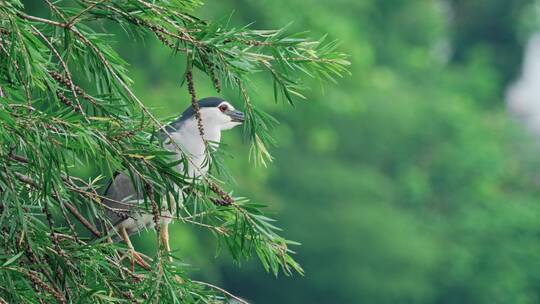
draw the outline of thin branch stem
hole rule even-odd
[[[55,13],[59,16],[65,21],[66,19],[64,14],[49,0],[44,0],[54,13]]]
[[[59,53],[53,45],[35,26],[31,25],[31,28],[45,41],[49,48],[55,55],[59,61],[66,75],[67,80],[71,91],[76,101],[77,105],[78,112],[85,118],[86,122],[89,122],[88,118],[83,110],[79,100],[78,99],[78,95],[76,91],[74,83],[73,83],[71,74],[67,65]]]
[[[244,304],[249,304],[248,302],[244,300],[237,296],[236,296],[220,287],[217,286],[212,284],[200,281],[194,280],[192,280],[192,282],[198,284],[209,287],[218,291],[241,303]]]
[[[102,0],[94,3],[82,10],[76,15],[69,20],[66,24],[66,26],[70,28],[77,23],[84,14],[91,10],[98,5],[109,0]]]
[[[101,234],[87,219],[78,212],[77,208],[70,203],[64,201],[64,204],[69,211],[91,232],[95,237],[100,238]],[[25,175],[18,172],[14,172],[15,177],[24,183],[28,184],[37,189],[40,188],[36,182],[29,177]],[[59,196],[53,194],[53,197],[60,203],[62,203]]]
[[[25,14],[19,12],[17,15],[22,18],[28,20],[42,23],[58,27],[67,28],[66,24],[64,23],[59,22],[47,19],[34,16]]]

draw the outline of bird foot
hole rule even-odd
[[[145,262],[141,255],[136,251],[134,250],[129,250],[131,251],[130,253],[132,257],[132,266],[134,261],[136,263],[140,266],[146,270],[150,270],[151,269],[149,265]]]
[[[135,263],[146,270],[150,270],[151,269],[149,265],[144,260],[141,255],[136,251],[132,249],[130,249],[128,253],[127,253],[122,257],[121,257],[119,261],[121,262],[123,260],[128,257],[130,258],[131,271],[134,271],[134,269]]]

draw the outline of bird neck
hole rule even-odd
[[[197,177],[208,172],[208,163],[206,160],[206,152],[207,146],[201,137],[200,131],[197,124],[196,120],[192,119],[183,123],[177,131],[171,134],[175,142],[190,159],[188,166],[188,173],[190,176]],[[213,149],[217,149],[221,138],[221,130],[218,128],[207,127],[203,126],[204,139],[208,144],[209,147]],[[169,148],[174,151],[178,151],[176,147],[170,146]],[[179,170],[183,170],[180,167]]]
[[[200,131],[198,125],[195,120],[186,122],[180,129],[178,136],[175,140],[184,148],[184,151],[194,157],[204,156],[206,152],[206,147],[205,143],[202,138],[207,142],[209,146],[213,148],[217,148],[219,144],[221,137],[221,131],[218,129],[220,128],[203,126],[203,137],[201,137]]]

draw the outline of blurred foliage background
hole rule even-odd
[[[282,122],[274,132],[278,145],[271,150],[276,159],[267,169],[248,162],[248,147],[244,145],[240,131],[225,134],[227,161],[235,178],[235,193],[268,203],[286,237],[303,243],[296,248],[298,259],[306,270],[306,276],[274,277],[266,273],[258,263],[246,263],[237,268],[226,255],[217,249],[211,236],[176,223],[171,233],[175,253],[194,266],[194,275],[214,282],[256,303],[540,303],[540,161],[537,141],[509,116],[504,105],[504,92],[520,71],[523,49],[528,38],[538,27],[539,4],[532,0],[455,0],[449,1],[397,0],[223,0],[207,2],[197,15],[241,26],[252,22],[255,29],[277,28],[288,24],[294,30],[310,29],[310,36],[327,35],[342,42],[340,49],[350,54],[352,75],[322,90],[319,83],[313,82],[306,101],[298,101],[295,108],[273,102],[271,81],[256,76],[250,88],[254,102],[262,104]],[[180,86],[184,68],[159,41],[147,39],[145,49],[133,48],[130,39],[120,34],[116,46],[130,63],[137,93],[161,118],[176,115],[189,104],[187,90]],[[198,75],[196,84],[199,96],[215,96],[210,80]],[[139,249],[154,250],[154,233],[146,232],[136,239]],[[237,91],[225,90],[223,95],[233,102],[240,99]]]

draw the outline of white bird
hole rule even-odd
[[[170,141],[164,145],[167,149],[176,153],[178,160],[182,157],[189,157],[186,169],[182,163],[175,168],[182,174],[186,174],[195,181],[208,172],[209,163],[206,151],[208,145],[216,150],[221,139],[221,132],[242,124],[244,120],[244,114],[236,109],[226,100],[216,97],[203,98],[198,102],[203,130],[204,140],[201,136],[195,109],[191,106],[186,109],[178,119],[165,127],[175,143]],[[134,184],[128,175],[121,173],[113,178],[105,193],[106,198],[103,203],[111,209],[105,212],[112,226],[111,233],[112,239],[125,241],[135,261],[144,268],[148,266],[134,249],[129,238],[130,235],[139,231],[144,228],[153,228],[155,225],[152,214],[141,211],[138,205],[143,203],[142,185],[138,179]],[[173,214],[167,210],[163,210],[159,221],[160,227],[160,237],[167,251],[170,252],[168,227]],[[112,209],[125,212],[113,212]],[[180,199],[183,195],[177,195]]]

